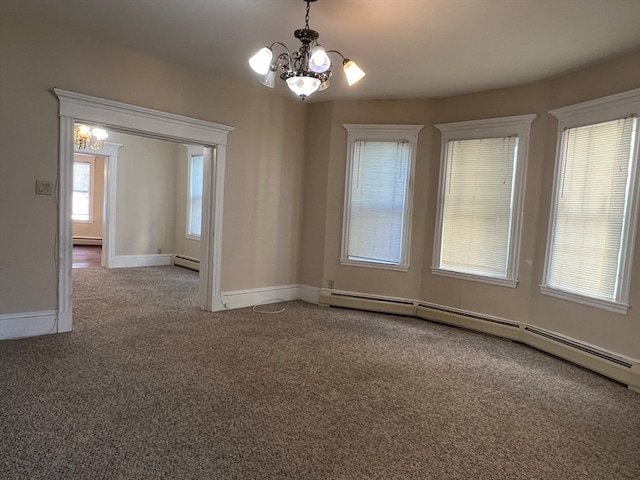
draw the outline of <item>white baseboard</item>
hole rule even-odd
[[[172,261],[172,254],[149,254],[147,255],[124,255],[114,256],[109,263],[109,268],[128,268],[154,266],[162,266],[171,265]]]
[[[25,312],[21,313],[0,315],[0,340],[24,338],[56,333],[60,331],[58,328],[57,313],[54,311],[42,311],[40,312]]]
[[[72,331],[72,312],[62,312],[58,314],[58,318],[57,333],[64,333]]]
[[[313,287],[305,285],[298,285],[298,295],[297,299],[301,300],[305,302],[317,305],[320,300],[320,288],[316,287]]]
[[[317,304],[319,300],[319,289],[312,287],[301,285],[287,285],[285,286],[265,287],[263,288],[222,292],[221,296],[223,305],[227,309],[243,308],[269,302],[274,302],[278,300],[283,301],[302,300],[309,303]]]

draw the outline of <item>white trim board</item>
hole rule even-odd
[[[0,340],[14,339],[38,336],[61,332],[67,330],[61,330],[56,311],[42,311],[40,312],[28,312],[13,314],[0,315]]]
[[[320,289],[303,285],[286,285],[284,286],[264,287],[262,288],[222,292],[222,303],[225,309],[233,309],[250,307],[255,305],[269,303],[275,303],[275,301],[284,301],[301,300],[309,303],[318,304],[319,300]]]
[[[171,265],[173,256],[172,254],[149,254],[147,255],[124,255],[114,256],[110,264],[110,268],[129,268],[155,266],[164,266]]]

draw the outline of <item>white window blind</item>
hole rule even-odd
[[[555,210],[552,214],[552,231],[548,253],[546,286],[575,294],[603,300],[616,301],[620,299],[625,236],[629,229],[624,227],[629,220],[630,181],[633,170],[634,148],[638,122],[636,116],[564,130],[562,138],[557,177]]]
[[[394,264],[400,264],[402,259],[403,239],[407,198],[408,194],[411,152],[409,142],[366,141],[358,140],[353,143],[350,200],[348,207],[348,227],[346,255],[349,260]]]
[[[441,244],[439,268],[469,274],[503,278],[507,278],[513,210],[514,190],[518,143],[518,136],[449,141],[446,145],[446,160],[444,164],[443,200]]]
[[[87,222],[92,220],[92,194],[91,190],[92,180],[92,167],[91,163],[87,162],[74,161],[73,166],[73,182],[72,205],[72,219],[76,221]]]
[[[195,237],[201,237],[202,202],[203,180],[203,163],[204,159],[203,155],[190,155],[189,176],[189,190],[188,207],[187,230],[187,235]]]

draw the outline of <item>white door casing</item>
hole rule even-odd
[[[72,222],[71,218],[72,178],[74,147],[73,137],[74,123],[78,121],[114,128],[127,133],[137,134],[174,142],[198,144],[209,148],[204,149],[203,213],[198,304],[204,310],[215,311],[224,309],[221,296],[221,273],[224,184],[227,138],[233,127],[137,106],[54,88],[54,92],[60,103],[59,110],[60,122],[58,242],[58,282],[57,333],[72,331]]]

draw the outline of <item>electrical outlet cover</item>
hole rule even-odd
[[[36,194],[41,195],[52,195],[53,193],[53,189],[52,182],[50,181],[37,180],[36,183]]]

